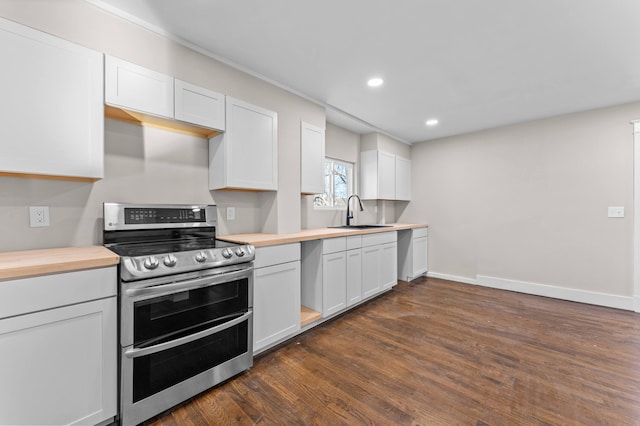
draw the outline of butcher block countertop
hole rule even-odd
[[[217,236],[218,239],[233,242],[245,244],[250,244],[256,247],[260,247],[298,242],[337,237],[358,235],[421,228],[429,226],[425,224],[388,224],[388,226],[381,228],[357,229],[335,228],[316,228],[303,230],[299,232],[287,234],[277,234],[259,233],[237,234],[221,236]]]
[[[97,268],[115,265],[119,264],[119,256],[102,246],[89,246],[87,247],[71,247],[22,251],[6,252],[0,253],[0,280],[15,279],[33,276]]]

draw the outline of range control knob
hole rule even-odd
[[[233,252],[228,248],[225,248],[222,252],[222,256],[226,259],[228,259],[232,257],[233,256]]]
[[[195,255],[195,259],[197,262],[202,263],[206,261],[207,259],[207,255],[204,251],[200,251]]]
[[[144,260],[143,265],[146,269],[153,270],[157,268],[159,266],[159,262],[157,258],[153,256],[150,256]]]
[[[171,267],[175,266],[177,262],[177,258],[172,254],[169,255],[164,257],[163,262],[167,267]]]
[[[246,253],[244,249],[245,248],[240,247],[236,249],[236,255],[239,257],[243,257]]]

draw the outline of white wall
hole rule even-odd
[[[615,107],[559,117],[416,144],[412,148],[412,201],[401,216],[401,221],[429,223],[429,264],[431,273],[484,284],[501,286],[507,284],[540,294],[547,290],[556,295],[563,287],[574,299],[582,297],[591,300],[608,299],[607,305],[625,307],[633,293],[632,272],[633,152],[631,120],[640,117],[640,102]],[[625,206],[624,219],[607,218],[607,206]]]
[[[201,54],[107,13],[81,0],[2,0],[0,4],[0,16],[74,42],[278,112],[279,164],[279,191],[275,193],[208,191],[206,173],[207,144],[205,140],[163,131],[148,131],[140,127],[107,122],[105,146],[107,161],[106,178],[94,184],[0,177],[0,216],[3,228],[0,251],[78,245],[101,244],[102,202],[119,201],[215,203],[223,213],[228,205],[236,207],[236,221],[226,222],[224,214],[220,215],[219,233],[264,232],[286,233],[299,231],[301,225],[300,202],[300,120],[324,127],[325,113],[322,107],[232,68]],[[49,205],[52,223],[50,228],[28,228],[28,205]],[[171,150],[174,157],[163,155]],[[131,143],[123,147],[123,139]]]

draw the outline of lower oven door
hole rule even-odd
[[[122,291],[122,326],[130,328],[128,332],[122,331],[123,335],[137,336],[132,344],[122,346],[121,369],[121,419],[123,425],[134,425],[152,417],[225,380],[249,368],[253,362],[253,313],[251,307],[252,279],[252,269],[174,282],[165,285],[156,285],[131,289]],[[124,318],[125,312],[129,312],[129,318]],[[136,327],[143,327],[135,333]]]

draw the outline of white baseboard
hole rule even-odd
[[[555,286],[535,283],[512,280],[485,276],[477,276],[475,281],[477,285],[494,288],[519,292],[524,293],[589,304],[634,311],[634,297],[621,296]]]
[[[478,285],[475,279],[471,278],[440,273],[430,271],[427,273],[427,277],[431,277],[436,278],[453,281],[469,284]]]
[[[614,295],[542,284],[478,275],[475,279],[471,278],[429,271],[427,276],[430,277],[454,281],[469,284],[541,296],[570,301],[627,310],[631,311],[640,312],[640,296],[632,297]]]

